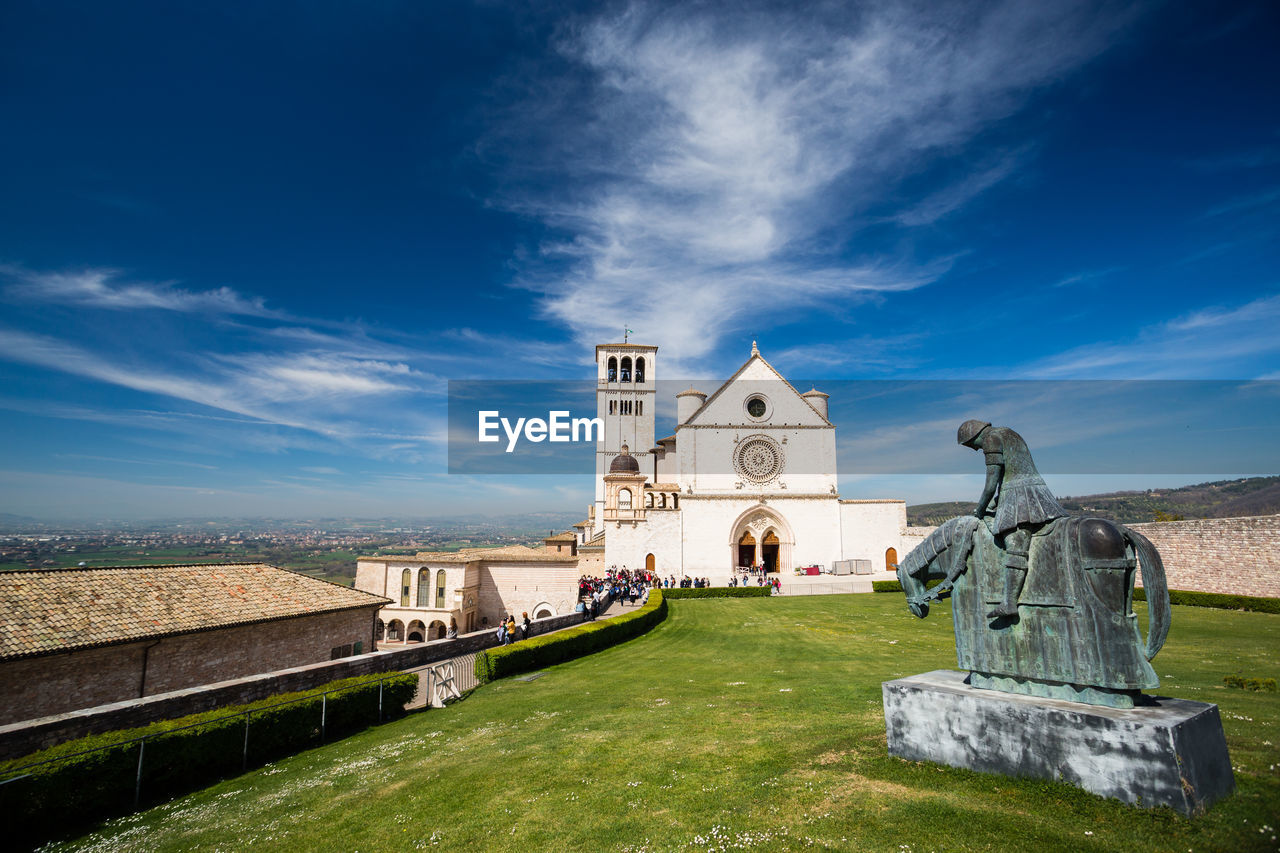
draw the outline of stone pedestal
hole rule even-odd
[[[1186,815],[1193,815],[1234,791],[1234,780],[1217,705],[1153,696],[1153,704],[1126,710],[978,689],[966,685],[964,672],[938,670],[882,684],[889,753],[899,757],[1006,775],[1066,781],[1097,794],[1148,807],[1169,806]]]

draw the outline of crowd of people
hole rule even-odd
[[[500,620],[497,635],[501,645],[509,645],[519,639],[527,639],[531,632],[531,621],[526,611],[522,615],[522,621],[518,626],[513,614],[508,614],[504,620]]]
[[[766,573],[761,572],[755,575],[755,585],[760,587],[767,586],[771,588],[773,594],[781,594],[781,581],[779,577],[767,577]],[[745,571],[740,578],[736,575],[731,576],[729,583],[729,587],[736,587],[740,586],[745,587],[751,585],[751,574]]]
[[[593,620],[616,600],[623,606],[642,606],[647,603],[650,589],[691,588],[707,588],[712,586],[711,579],[685,576],[678,579],[673,575],[662,577],[652,572],[612,566],[601,576],[582,575],[579,580],[579,597],[578,612],[584,612]],[[498,624],[497,637],[503,645],[529,638],[531,630],[531,621],[526,611],[519,625],[510,613]],[[743,569],[741,578],[736,574],[731,576],[728,585],[732,587],[751,585],[750,581],[753,576],[758,587],[769,586],[774,594],[781,594],[781,580],[776,577],[768,577],[762,566]]]

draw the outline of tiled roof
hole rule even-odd
[[[544,541],[547,542],[571,542],[577,540],[577,534],[570,532],[565,532],[555,535],[546,537]]]
[[[275,620],[304,615],[383,605],[388,599],[261,563],[153,566],[0,572],[0,659],[14,659]]]
[[[520,545],[464,549],[454,552],[420,552],[414,555],[359,557],[359,561],[374,561],[388,563],[433,563],[462,564],[479,561],[494,562],[502,561],[513,562],[576,562],[577,558]]]

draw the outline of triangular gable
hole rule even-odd
[[[832,426],[831,422],[816,411],[792,385],[762,356],[753,348],[753,354],[725,383],[721,385],[687,421],[685,425],[749,425],[753,422],[742,409],[742,402],[753,393],[758,392],[769,398],[774,410],[767,422],[771,424],[785,423],[818,426]]]

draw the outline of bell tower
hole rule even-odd
[[[657,347],[627,342],[596,346],[597,382],[597,415],[604,424],[603,439],[597,443],[595,497],[596,532],[601,528],[605,514],[605,489],[604,476],[609,473],[612,461],[620,454],[625,444],[638,464],[640,472],[652,478],[655,435],[656,364]]]

